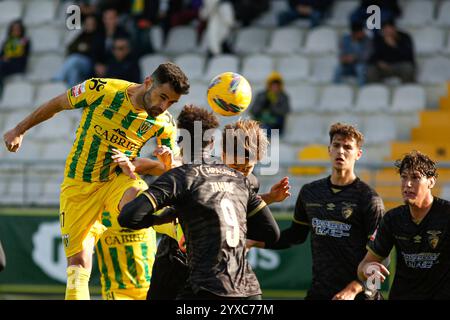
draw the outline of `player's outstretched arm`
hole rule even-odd
[[[155,217],[153,214],[156,209],[148,197],[144,192],[137,197],[133,201],[129,202],[122,208],[120,213],[118,217],[118,221],[120,226],[126,228],[137,230],[150,227],[155,224]]]
[[[282,202],[292,194],[289,192],[290,188],[288,177],[285,177],[271,187],[271,189],[269,193],[262,194],[260,195],[261,197],[268,205],[275,202]]]
[[[247,238],[250,239],[247,243],[248,248],[252,242],[253,246],[260,247],[270,246],[277,242],[280,236],[280,232],[279,227],[272,214],[269,207],[265,206],[256,214],[252,216],[247,219]]]
[[[63,110],[72,108],[66,93],[64,93],[50,100],[39,107],[13,128],[4,134],[3,138],[8,151],[13,152],[17,152],[21,146],[24,134],[30,129],[54,116],[57,113]]]

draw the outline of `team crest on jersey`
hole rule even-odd
[[[341,212],[343,217],[346,219],[348,219],[353,213],[353,209],[352,207],[356,206],[355,205],[351,203],[343,202],[343,207]]]
[[[331,203],[327,203],[329,204],[326,204],[326,209],[330,211],[333,211],[335,208],[335,204]]]
[[[71,88],[71,96],[75,98],[79,96],[85,92],[85,82],[82,83],[77,85]]]
[[[429,234],[428,241],[428,242],[432,249],[434,249],[436,248],[438,244],[440,239],[439,236],[442,232],[440,231],[431,230],[426,232]]]
[[[421,243],[422,239],[423,238],[419,235],[415,235],[417,236],[413,237],[414,241],[414,243]]]
[[[142,122],[138,130],[138,136],[142,136],[145,135],[152,126],[151,122],[145,121],[143,122]]]

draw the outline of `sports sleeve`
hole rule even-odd
[[[107,83],[104,79],[92,78],[74,86],[67,90],[67,96],[71,106],[75,109],[84,108],[92,104],[104,95],[103,89]]]
[[[170,148],[175,156],[179,156],[180,152],[177,142],[177,128],[172,116],[168,111],[164,115],[165,117],[161,129],[157,131],[156,135],[157,145],[164,145]]]
[[[270,246],[279,240],[280,232],[278,225],[275,220],[268,206],[264,206],[258,213],[254,215],[247,219],[247,238],[250,239],[264,242],[266,246]]]
[[[143,192],[135,199],[124,206],[121,211],[118,218],[119,225],[126,228],[137,230],[150,227],[158,223],[158,216],[153,214],[153,213],[164,207],[172,205],[175,198],[179,190],[184,190],[179,186],[177,185],[176,176],[177,169],[174,169],[161,175],[147,190]]]
[[[266,246],[266,248],[275,249],[285,249],[304,242],[307,238],[310,229],[308,220],[306,212],[302,198],[302,188],[297,199],[294,214],[293,220],[290,227],[282,231],[279,240],[271,246]]]
[[[394,240],[393,235],[391,229],[391,220],[389,216],[389,211],[381,220],[377,228],[374,232],[370,238],[367,246],[367,250],[379,258],[384,259],[388,257],[394,245]]]
[[[363,213],[363,219],[365,231],[368,238],[373,234],[382,218],[385,212],[384,204],[381,198],[375,193],[370,193],[370,197],[367,200],[367,205],[362,213]]]

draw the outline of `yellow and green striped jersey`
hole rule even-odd
[[[104,292],[114,291],[118,289],[128,290],[148,288],[150,284],[152,269],[157,248],[155,232],[152,228],[143,229],[138,231],[128,230],[129,229],[115,230],[109,227],[96,244],[96,251],[99,269],[101,274],[101,279],[102,287]]]
[[[112,160],[112,149],[117,149],[129,156],[130,160],[136,158],[144,144],[151,138],[155,137],[158,144],[165,145],[172,149],[176,155],[179,151],[176,142],[176,126],[170,113],[166,111],[155,118],[149,115],[143,110],[136,110],[133,106],[127,93],[127,88],[134,84],[125,80],[93,78],[73,87],[66,92],[72,108],[83,108],[81,121],[76,133],[76,138],[71,151],[66,161],[65,176],[80,181],[91,182],[108,181],[119,167]]]

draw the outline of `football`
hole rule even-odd
[[[234,116],[239,114],[246,110],[251,102],[252,94],[251,86],[245,77],[237,73],[231,72],[225,72],[218,75],[212,79],[208,87],[207,94],[207,99],[208,103],[215,113],[225,116]]]

